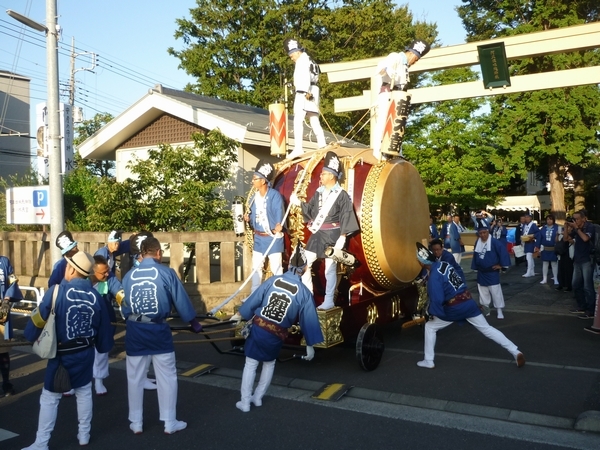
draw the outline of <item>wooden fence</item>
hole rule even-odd
[[[233,232],[193,232],[189,233],[153,233],[165,250],[163,263],[174,269],[184,282],[185,288],[199,313],[206,312],[236,291],[251,271],[251,253],[243,243],[245,237],[236,237]],[[10,259],[21,286],[42,287],[46,288],[54,262],[50,260],[50,234],[45,232],[0,232],[0,254]],[[86,232],[76,233],[72,234],[78,242],[78,248],[92,254],[105,245],[107,233]],[[116,274],[120,278],[131,266],[128,254],[117,258],[120,269]],[[249,292],[250,283],[248,283],[240,294],[223,309],[229,313]],[[131,233],[124,233],[123,240],[128,239]]]

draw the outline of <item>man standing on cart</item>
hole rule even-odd
[[[318,308],[324,310],[334,308],[334,297],[337,281],[337,262],[325,256],[325,250],[329,247],[342,250],[346,245],[346,237],[360,229],[354,211],[352,201],[346,191],[339,185],[338,181],[342,173],[341,163],[337,155],[329,150],[326,155],[320,178],[321,185],[308,203],[301,202],[294,192],[290,197],[290,203],[301,207],[304,218],[308,222],[308,228],[312,233],[307,243],[306,252],[308,268],[302,277],[302,281],[310,291],[314,293],[310,267],[319,258],[325,258],[325,273],[326,283],[324,301]]]

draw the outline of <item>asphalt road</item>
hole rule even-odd
[[[171,436],[164,435],[159,421],[155,392],[146,392],[144,434],[135,437],[128,429],[126,383],[122,347],[115,347],[112,353],[111,375],[106,381],[109,395],[95,398],[91,448],[132,449],[268,447],[311,448],[420,448],[501,449],[600,448],[600,434],[573,430],[574,426],[586,411],[600,411],[600,337],[583,331],[592,321],[579,319],[567,311],[572,305],[572,294],[555,291],[552,286],[538,284],[541,278],[521,278],[525,270],[523,266],[512,268],[502,279],[507,305],[504,320],[498,320],[493,312],[488,320],[517,344],[528,360],[526,366],[519,369],[506,351],[480,334],[470,325],[453,325],[438,333],[436,368],[432,370],[418,368],[415,363],[423,357],[423,330],[419,327],[402,330],[397,322],[382,328],[386,347],[380,367],[368,373],[358,367],[352,342],[326,350],[318,350],[315,359],[309,363],[298,359],[277,363],[274,381],[261,407],[245,414],[235,409],[244,357],[220,354],[208,344],[179,344],[176,348],[179,373],[184,373],[202,364],[212,364],[217,367],[211,373],[199,376],[180,376],[178,418],[189,423],[188,429]],[[12,352],[12,378],[19,395],[0,399],[0,449],[18,449],[30,444],[35,438],[39,400],[45,362],[27,352],[28,347],[16,347]],[[54,449],[77,449],[75,399],[66,397],[61,401],[58,424],[49,445]],[[331,383],[343,383],[352,388],[337,402],[317,400],[310,397],[320,388]],[[475,275],[469,271],[470,260],[463,260],[471,290],[476,294]],[[198,340],[196,335],[179,334],[175,341]],[[282,351],[282,359],[295,353],[293,349]],[[220,348],[229,350],[229,343],[221,343]]]

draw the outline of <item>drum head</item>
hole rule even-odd
[[[424,185],[417,171],[412,164],[403,160],[396,160],[373,167],[365,184],[362,199],[361,232],[365,254],[370,271],[381,285],[389,288],[411,282],[419,273],[421,269],[415,255],[416,250],[415,243],[428,239],[429,207]]]

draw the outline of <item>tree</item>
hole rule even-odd
[[[418,22],[413,25],[413,19],[406,6],[397,7],[391,0],[345,0],[335,3],[319,0],[246,0],[238,3],[221,0],[196,0],[197,8],[190,9],[191,19],[178,19],[175,37],[182,40],[186,47],[182,50],[168,49],[170,54],[181,60],[180,66],[189,74],[197,78],[197,82],[186,86],[187,91],[264,108],[271,103],[283,99],[285,82],[293,79],[293,64],[283,48],[285,38],[296,38],[317,63],[327,63],[379,56],[403,49],[415,36],[432,42],[437,33],[434,25]],[[335,132],[344,136],[365,112],[357,112],[333,115],[333,98],[358,95],[370,87],[368,81],[332,86],[323,75],[320,80],[322,113]],[[356,138],[368,143],[368,129]]]
[[[564,180],[568,172],[576,177],[575,184],[581,184],[583,173],[580,169],[589,166],[599,145],[598,126],[600,119],[600,91],[598,86],[580,86],[578,87],[529,92],[504,96],[496,96],[491,102],[491,115],[492,133],[501,152],[514,172],[523,178],[528,170],[547,171],[550,184],[553,209],[557,218],[565,218],[564,192]],[[527,0],[463,0],[463,6],[456,8],[465,26],[470,41],[534,32],[597,21],[600,13],[600,4],[595,0],[541,0],[535,1]],[[596,50],[542,56],[511,61],[511,75],[531,74],[563,69],[599,65],[600,53]],[[576,194],[575,208],[583,207],[583,197]]]
[[[439,207],[443,210],[452,204],[482,208],[498,199],[509,184],[511,175],[500,158],[489,134],[489,125],[487,116],[481,113],[480,109],[485,103],[485,99],[465,99],[440,102],[423,106],[415,110],[408,125],[403,148],[404,156],[414,163],[425,184],[431,209]],[[438,85],[474,81],[478,75],[468,68],[460,68],[432,73],[427,84]]]
[[[73,142],[76,148],[87,139],[99,130],[106,124],[112,120],[113,116],[108,113],[97,113],[92,120],[85,120],[75,128],[76,136]],[[91,173],[100,177],[105,176],[112,176],[115,166],[114,162],[109,160],[99,160],[87,159],[79,161],[82,163],[88,168]]]
[[[22,174],[9,175],[7,179],[0,177],[0,231],[14,231],[16,226],[7,224],[6,209],[6,189],[11,187],[32,186],[42,185],[48,183],[48,179],[41,179],[39,173],[30,166],[29,170]],[[20,231],[38,231],[42,229],[42,226],[38,225],[20,225]]]
[[[136,159],[128,167],[134,176],[122,182],[117,182],[106,177],[99,183],[95,203],[88,208],[89,219],[93,229],[98,230],[114,229],[161,231],[185,231],[224,230],[233,228],[231,213],[219,192],[224,183],[231,178],[231,169],[237,161],[237,149],[239,144],[225,136],[216,129],[207,133],[197,133],[193,135],[194,145],[174,148],[170,145],[162,144],[157,148],[149,150],[147,160]]]

